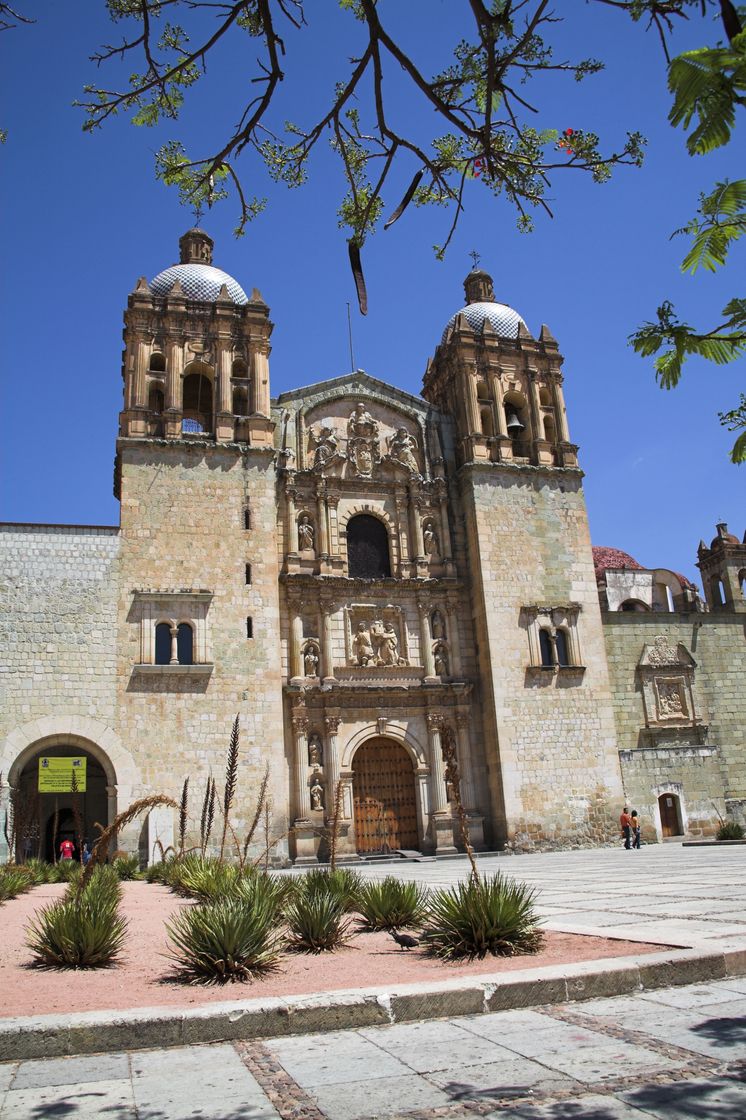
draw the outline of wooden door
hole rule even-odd
[[[681,835],[677,803],[678,799],[674,794],[665,794],[658,797],[662,830],[662,834],[664,838],[674,836]]]
[[[419,842],[414,772],[410,758],[402,746],[390,740],[375,739],[359,748],[353,759],[353,784],[356,846],[360,853],[383,853],[400,849],[418,849]]]

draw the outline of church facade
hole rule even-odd
[[[495,300],[490,276],[477,269],[465,279],[466,305],[451,317],[427,367],[421,396],[411,396],[360,371],[270,397],[268,305],[212,264],[213,242],[202,230],[190,230],[180,241],[180,263],[137,285],[128,300],[115,488],[122,509],[119,527],[2,525],[5,654],[0,759],[6,852],[45,854],[72,823],[70,796],[38,793],[40,759],[86,758],[85,829],[90,836],[138,796],[178,793],[189,776],[192,842],[207,782],[222,778],[231,723],[240,715],[239,789],[232,819],[238,837],[250,826],[265,769],[269,776],[273,860],[309,863],[327,855],[330,818],[336,815],[338,858],[408,850],[447,854],[464,846],[454,802],[460,797],[473,847],[524,850],[615,842],[621,806],[632,800],[646,822],[646,839],[713,834],[721,817],[743,818],[746,795],[744,670],[746,666],[746,546],[720,526],[711,547],[700,549],[706,604],[687,581],[664,569],[644,570],[625,554],[591,546],[577,453],[567,426],[559,345],[545,326],[535,338],[517,312]],[[122,832],[118,844],[147,858],[174,842],[174,813],[160,808]],[[458,758],[459,791],[447,780],[446,755]]]

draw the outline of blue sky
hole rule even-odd
[[[607,148],[621,146],[626,130],[640,129],[650,140],[644,169],[618,169],[609,185],[596,186],[576,171],[557,176],[551,191],[554,220],[537,215],[535,233],[519,234],[510,207],[473,183],[464,216],[443,264],[436,261],[431,246],[443,240],[447,214],[411,209],[394,228],[373,238],[363,251],[370,310],[365,320],[357,313],[343,232],[337,229],[336,208],[342,185],[333,159],[321,148],[306,187],[293,193],[271,183],[256,165],[246,165],[246,178],[269,204],[240,242],[231,237],[236,211],[229,201],[202,220],[216,242],[215,261],[246,288],[259,287],[275,321],[271,367],[272,394],[348,372],[347,303],[352,303],[355,363],[372,375],[415,393],[448,316],[463,305],[463,281],[474,248],[494,280],[497,298],[516,307],[534,333],[547,322],[565,354],[565,386],[571,436],[579,445],[593,542],[623,548],[647,566],[669,566],[700,582],[694,564],[699,537],[709,540],[719,519],[743,535],[746,468],[729,465],[727,453],[734,437],[718,425],[716,412],[736,404],[744,363],[722,369],[692,361],[678,390],[663,392],[655,384],[651,365],[631,352],[626,337],[665,297],[673,300],[682,319],[714,326],[743,269],[742,249],[727,273],[684,278],[677,270],[686,242],[668,236],[694,213],[698,193],[720,178],[737,176],[736,147],[694,161],[685,153],[684,134],[668,127],[664,64],[656,38],[606,6],[565,0],[556,7],[567,18],[550,33],[559,57],[602,57],[607,70],[581,84],[558,78],[535,84],[539,126],[596,130]],[[245,65],[236,49],[225,49],[181,124],[145,131],[120,118],[94,137],[81,133],[82,114],[70,104],[97,75],[87,57],[103,42],[117,39],[100,0],[66,4],[43,0],[26,6],[38,23],[3,35],[6,58],[1,78],[2,122],[11,134],[3,150],[2,207],[3,428],[1,517],[12,521],[117,524],[119,511],[112,493],[112,469],[121,387],[121,316],[138,276],[151,277],[178,258],[178,237],[193,221],[171,192],[154,181],[152,152],[170,135],[185,137],[196,153],[211,128],[229,129],[245,84]],[[309,30],[287,38],[288,57],[279,118],[309,122],[355,52],[356,22],[331,0],[308,4]],[[463,33],[464,5],[453,0],[381,0],[381,14],[427,71],[447,65],[449,45]],[[398,124],[427,125],[392,72],[386,80]],[[675,44],[677,50],[717,40],[718,25],[695,17]],[[387,201],[390,213],[416,168],[404,165]]]

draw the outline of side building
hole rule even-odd
[[[212,264],[213,240],[196,228],[180,239],[180,262],[137,284],[125,310],[123,389],[114,479],[122,514],[117,528],[8,525],[0,527],[3,575],[0,814],[15,856],[52,855],[81,813],[87,838],[135,799],[163,792],[176,799],[189,777],[190,845],[199,841],[200,809],[214,779],[221,792],[228,738],[236,714],[240,725],[239,782],[230,821],[241,844],[266,774],[270,834],[252,842],[257,854],[270,841],[274,862],[325,860],[333,821],[339,859],[397,851],[452,852],[464,846],[456,799],[460,797],[473,847],[523,850],[614,843],[625,797],[654,825],[647,835],[712,834],[721,815],[742,816],[746,802],[743,733],[744,547],[724,529],[700,556],[707,606],[689,583],[661,569],[646,573],[627,556],[591,548],[577,449],[568,432],[559,346],[546,326],[534,338],[518,312],[496,300],[490,276],[476,269],[465,280],[466,304],[450,318],[425,374],[421,397],[407,393],[359,371],[270,397],[269,362],[272,325],[265,301]],[[175,843],[175,813],[161,807],[119,832],[118,845],[150,861]],[[39,768],[72,756],[86,759],[86,789],[79,794],[39,792]]]

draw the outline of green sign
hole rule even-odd
[[[86,768],[87,760],[85,756],[71,757],[43,757],[39,759],[38,792],[43,793],[73,793],[73,775],[75,775],[75,784],[77,792],[86,792]]]

